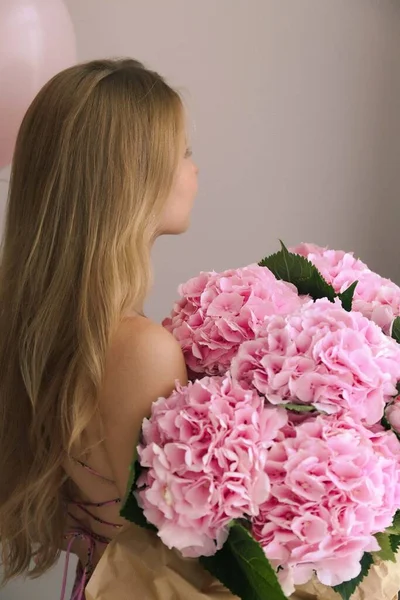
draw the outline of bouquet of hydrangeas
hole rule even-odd
[[[180,299],[164,324],[182,345],[191,381],[186,387],[178,386],[169,398],[161,398],[153,404],[151,417],[143,423],[141,439],[122,513],[129,521],[155,529],[164,544],[181,552],[184,557],[198,557],[205,568],[242,600],[282,600],[314,576],[348,600],[376,559],[393,560],[400,545],[400,317],[400,288],[372,271],[353,255],[304,244],[290,251],[282,244],[281,251],[249,267],[218,273],[203,273],[180,287]]]

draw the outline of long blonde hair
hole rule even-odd
[[[158,75],[134,60],[100,60],[72,67],[55,76],[41,91],[30,106],[20,129],[14,156],[0,268],[0,530],[5,580],[18,574],[40,575],[55,562],[62,542],[65,520],[63,461],[97,411],[97,399],[103,376],[105,359],[111,336],[125,310],[142,305],[150,277],[150,247],[165,200],[171,190],[183,141],[183,112],[180,97]]]

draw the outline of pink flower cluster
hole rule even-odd
[[[360,312],[380,326],[385,333],[389,333],[394,318],[400,315],[400,288],[390,280],[382,277],[368,268],[361,260],[354,258],[353,254],[320,247],[313,244],[301,244],[290,249],[292,252],[303,256],[316,266],[323,276],[333,287],[337,293],[342,292],[351,285],[354,281],[358,281],[354,296],[353,309]]]
[[[270,315],[285,315],[296,309],[302,301],[294,287],[282,281],[278,281],[268,269],[255,265],[239,269],[219,273],[202,273],[181,286],[179,290],[181,298],[175,305],[171,317],[165,320],[163,324],[175,337],[180,342],[188,368],[195,373],[214,375],[222,375],[229,369],[232,359],[236,354],[241,343],[255,338],[259,328]]]
[[[147,520],[157,527],[159,537],[167,546],[177,548],[185,557],[212,556],[226,541],[231,521],[246,518],[277,573],[286,594],[292,593],[294,585],[307,582],[315,572],[321,582],[332,587],[359,575],[362,553],[380,550],[375,534],[390,526],[396,511],[400,510],[400,440],[400,398],[396,387],[400,379],[400,345],[388,336],[394,317],[400,314],[400,289],[348,253],[303,244],[291,250],[308,258],[337,292],[342,292],[357,280],[352,312],[344,310],[339,300],[300,298],[294,286],[277,280],[268,269],[256,265],[220,273],[202,273],[180,287],[180,298],[164,325],[181,344],[189,370],[206,377],[174,391],[170,397],[153,403],[151,418],[144,421],[138,459],[142,469],[136,494]],[[289,404],[311,407],[313,411],[297,414]],[[394,431],[385,431],[380,422],[384,415]]]
[[[263,547],[268,558],[276,568],[284,567],[278,574],[287,595],[293,591],[293,585],[307,582],[315,572],[322,583],[333,586],[356,577],[360,571],[360,561],[364,552],[380,550],[374,534],[391,525],[392,518],[400,504],[400,453],[398,440],[392,432],[385,432],[380,426],[373,431],[356,422],[349,416],[320,416],[295,427],[288,427],[270,449],[266,468],[272,491],[253,522],[253,534]]]
[[[385,405],[396,393],[396,385],[400,378],[400,345],[384,334],[378,326],[357,312],[346,312],[338,299],[333,304],[325,298],[314,302],[310,301],[295,312],[285,317],[278,316],[267,321],[257,339],[242,344],[232,364],[232,377],[245,389],[255,389],[272,404],[299,403],[312,405],[320,411],[331,414],[344,410],[348,411],[367,424],[377,423],[383,416]]]
[[[268,498],[270,490],[269,478],[266,472],[268,450],[287,420],[286,410],[276,408],[266,409],[260,397],[254,392],[246,392],[234,386],[229,378],[207,378],[177,389],[168,399],[160,399],[153,405],[151,418],[145,421],[142,430],[143,439],[139,451],[140,464],[145,469],[139,481],[138,500],[144,510],[145,518],[158,528],[158,535],[167,546],[179,549],[184,556],[191,557],[214,554],[224,543],[228,534],[228,525],[233,519],[257,517],[260,505]]]

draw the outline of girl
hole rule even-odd
[[[144,417],[149,414],[152,401],[171,392],[177,379],[184,384],[187,377],[181,349],[169,333],[143,316],[143,306],[151,279],[150,254],[152,244],[160,234],[177,234],[186,230],[197,187],[197,171],[186,143],[184,110],[179,95],[158,75],[134,60],[100,60],[73,67],[55,76],[35,98],[22,123],[15,149],[0,269],[0,525],[5,581],[18,574],[41,575],[54,564],[62,548],[73,552],[80,558],[73,598],[83,598],[86,585],[107,544],[125,524],[119,517],[120,500],[125,493],[133,450]]]

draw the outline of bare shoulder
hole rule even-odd
[[[110,357],[115,356],[118,360],[129,361],[134,360],[135,365],[144,366],[148,360],[155,366],[176,362],[180,364],[184,364],[182,352],[179,344],[173,336],[162,326],[144,317],[135,317],[122,321],[110,349]]]
[[[145,386],[147,391],[160,394],[164,392],[169,394],[169,390],[177,379],[183,383],[187,382],[187,373],[184,358],[179,344],[171,334],[163,327],[143,317],[135,317],[122,322],[112,342],[108,357],[106,379],[113,382],[113,387],[117,383],[119,388],[126,383],[131,390]]]
[[[105,379],[100,399],[100,409],[103,419],[105,438],[105,445],[116,480],[122,494],[125,488],[133,449],[138,440],[143,419],[150,415],[152,403],[160,397],[167,397],[173,390],[177,381],[184,385],[188,382],[184,358],[180,346],[173,336],[161,326],[142,317],[136,317],[122,322],[111,344],[106,363]]]

